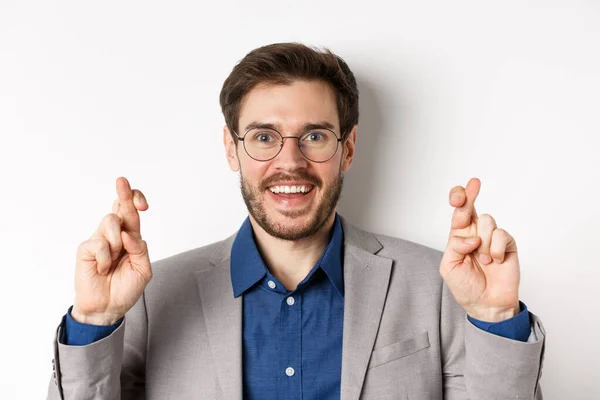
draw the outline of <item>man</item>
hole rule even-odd
[[[92,238],[80,244],[77,255],[75,301],[56,333],[54,378],[49,389],[50,399],[197,399],[452,399],[542,399],[539,383],[545,335],[540,321],[518,300],[519,264],[515,240],[488,215],[477,215],[474,205],[481,184],[476,178],[450,191],[450,204],[455,207],[447,249],[443,253],[414,243],[359,230],[335,213],[344,175],[354,159],[358,119],[358,92],[355,78],[344,61],[333,54],[290,43],[270,45],[252,51],[235,67],[223,86],[220,99],[226,123],[223,134],[226,156],[231,169],[240,173],[241,189],[250,215],[234,236],[151,264],[140,230],[139,212],[149,208],[142,191],[132,190],[126,178],[117,179],[118,198]]]

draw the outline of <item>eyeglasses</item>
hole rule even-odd
[[[299,148],[304,157],[313,162],[321,163],[330,160],[334,156],[341,141],[334,132],[326,128],[312,129],[307,131],[299,136],[282,136],[277,130],[266,128],[254,128],[247,131],[244,137],[240,137],[236,132],[232,130],[240,142],[243,142],[244,148],[248,155],[253,159],[257,161],[268,161],[276,157],[280,152],[283,147],[284,139],[291,138],[297,139]]]

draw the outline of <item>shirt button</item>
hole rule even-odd
[[[274,281],[270,280],[269,279],[268,284],[269,288],[274,289],[276,288],[276,285]]]
[[[295,374],[295,370],[291,367],[287,367],[289,368],[286,368],[285,372],[288,377],[290,377],[294,375]]]
[[[287,298],[287,303],[290,307],[291,306],[295,304],[295,299],[291,296]],[[293,369],[292,370],[293,372]]]

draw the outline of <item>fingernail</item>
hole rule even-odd
[[[460,199],[460,197],[458,193],[454,193],[452,196],[452,200],[455,201],[459,201]]]
[[[466,240],[465,238],[465,243],[468,244],[474,244],[476,242],[476,238],[467,238]]]
[[[491,257],[488,255],[484,254],[480,254],[479,257],[480,261],[484,264],[489,264],[491,261]]]

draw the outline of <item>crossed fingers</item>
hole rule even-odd
[[[113,202],[112,213],[117,215],[121,222],[122,229],[135,237],[141,237],[140,228],[140,219],[138,210],[141,211],[148,209],[148,204],[142,192],[136,189],[132,190],[126,178],[119,178],[117,181],[117,192],[118,198]]]
[[[495,219],[490,214],[483,214],[478,216],[475,207],[475,201],[480,191],[481,185],[480,179],[475,178],[470,179],[465,188],[461,186],[456,186],[451,189],[449,196],[449,202],[455,209],[452,217],[450,237],[457,236],[466,237],[477,236],[481,239],[481,243],[475,250],[478,256],[478,261],[482,264],[487,265],[493,261],[497,263],[502,263],[506,257],[506,253],[516,251],[516,243],[510,234],[503,229],[497,227]]]

